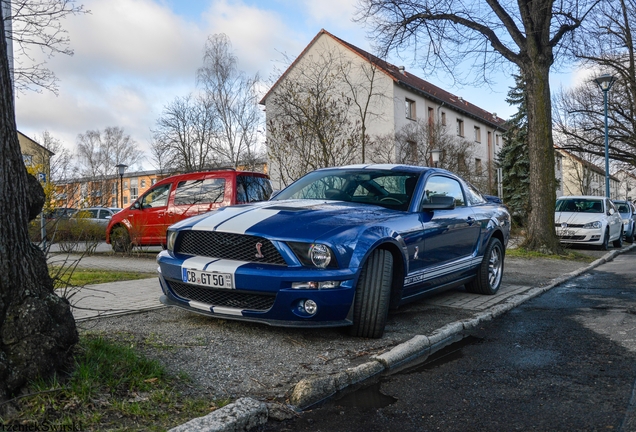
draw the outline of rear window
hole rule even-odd
[[[630,210],[627,204],[625,203],[615,203],[620,213],[629,213],[630,211]]]
[[[218,203],[223,202],[225,193],[225,179],[221,178],[213,178],[207,179],[191,180],[179,182],[175,194],[174,205],[190,205],[206,203]]]
[[[249,176],[243,176],[239,175],[236,179],[237,183],[237,202],[252,202],[269,200],[272,193],[272,188],[269,179],[263,177]]]

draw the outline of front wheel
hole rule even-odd
[[[633,243],[634,241],[634,229],[636,229],[636,227],[634,226],[632,226],[630,231],[630,235],[625,237],[625,241],[629,243]]]
[[[613,241],[613,246],[616,248],[620,248],[622,247],[623,237],[623,231],[622,226],[620,232],[618,239]]]
[[[353,316],[353,324],[349,329],[349,334],[353,336],[372,338],[381,338],[384,332],[389,308],[393,267],[393,256],[389,251],[378,249],[373,252],[365,263],[360,275],[355,294]]]
[[[476,277],[465,285],[466,290],[471,293],[493,295],[499,290],[501,284],[504,267],[504,260],[505,254],[503,246],[501,242],[498,238],[492,237],[487,247],[482,261],[478,268]]]
[[[114,251],[120,253],[129,253],[132,249],[132,243],[127,229],[122,226],[118,226],[111,231],[110,238],[111,244]]]
[[[610,237],[609,229],[606,229],[603,240],[602,244],[599,247],[599,249],[603,251],[607,251],[609,248],[609,235]]]

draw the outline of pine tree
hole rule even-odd
[[[525,226],[530,209],[529,190],[529,157],[527,137],[527,103],[525,82],[522,76],[515,75],[516,86],[510,89],[507,100],[509,104],[518,106],[518,112],[508,121],[508,130],[503,135],[504,144],[497,156],[497,163],[502,170],[503,182],[503,200],[510,210],[514,222],[519,226]]]

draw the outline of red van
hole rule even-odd
[[[117,252],[129,251],[133,246],[153,246],[165,244],[166,230],[171,225],[186,218],[226,206],[251,202],[268,200],[272,192],[272,187],[268,176],[261,173],[230,170],[198,172],[172,176],[158,182],[129,206],[113,216],[106,229],[106,242],[112,245],[113,250]]]

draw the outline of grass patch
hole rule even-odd
[[[30,425],[37,426],[50,425],[49,430],[55,430],[53,426],[73,427],[77,430],[165,430],[185,422],[193,418],[202,416],[231,402],[225,399],[215,401],[183,395],[182,390],[190,379],[186,375],[170,376],[159,362],[144,357],[136,352],[132,346],[111,341],[101,336],[88,334],[82,336],[76,350],[74,369],[69,376],[37,381],[30,386],[28,394],[17,400],[18,411],[0,420],[0,425]]]
[[[59,267],[53,266],[49,268],[49,273],[54,280],[55,288],[64,288],[70,286],[82,286],[92,284],[96,284],[121,281],[133,280],[156,277],[156,275],[148,273],[95,269],[87,269],[68,267]]]
[[[530,259],[535,258],[553,259],[560,260],[569,260],[587,263],[592,262],[598,258],[579,252],[569,249],[565,249],[562,255],[550,254],[545,254],[535,251],[531,251],[520,247],[521,248],[509,249],[506,250],[506,257],[522,258],[526,258]]]

